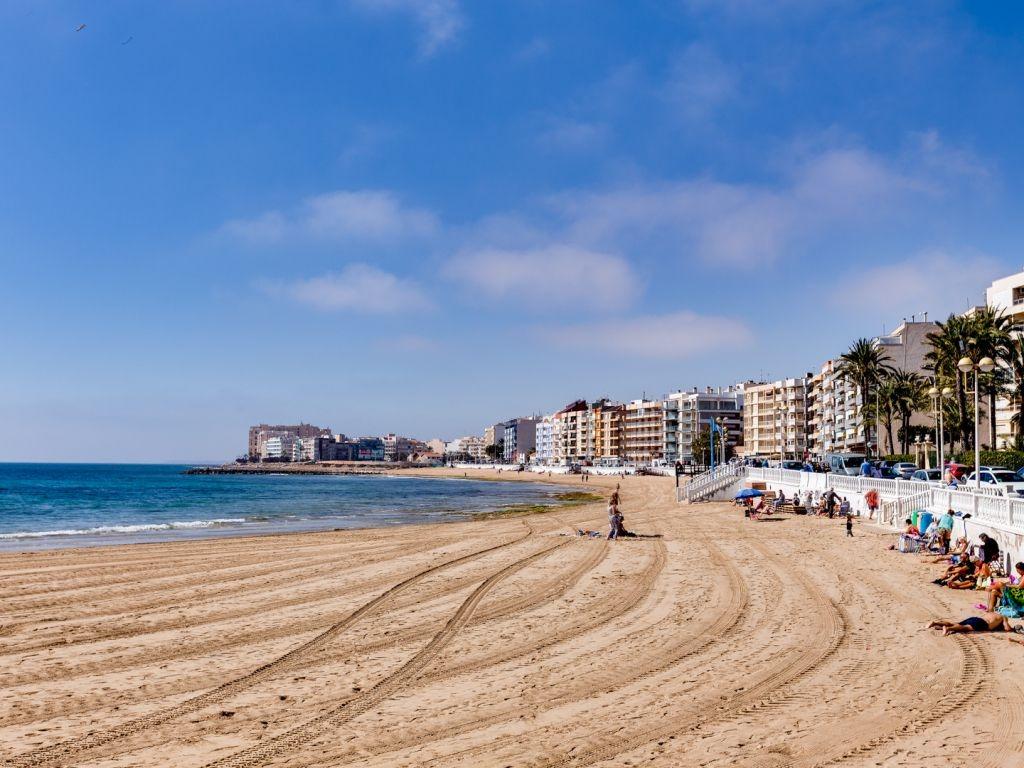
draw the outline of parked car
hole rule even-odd
[[[927,482],[941,482],[942,478],[942,474],[941,470],[937,468],[931,469],[919,469],[913,472],[909,479],[916,481]]]
[[[1014,472],[1007,470],[999,470],[987,471],[983,469],[980,478],[982,486],[997,486],[1004,495],[1013,495],[1024,492],[1024,481]],[[974,484],[976,473],[971,473],[963,484],[969,487]]]
[[[782,469],[795,470],[799,471],[803,469],[803,462],[795,460],[785,460],[781,462]]]
[[[891,468],[896,475],[898,475],[904,479],[909,479],[914,472],[918,470],[917,465],[911,462],[897,462],[891,465]]]
[[[828,466],[828,471],[837,474],[854,476],[860,474],[860,467],[865,459],[865,454],[847,453],[825,454],[825,462]]]

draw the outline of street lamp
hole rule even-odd
[[[980,451],[979,428],[980,422],[978,410],[979,406],[979,372],[987,373],[993,370],[996,364],[990,357],[984,357],[976,363],[966,356],[959,360],[957,367],[963,373],[974,372],[974,416],[975,478],[975,488],[980,490]]]
[[[933,401],[933,416],[936,420],[937,425],[938,455],[938,466],[940,470],[940,481],[944,476],[944,410],[943,406],[944,400],[952,394],[952,389],[948,387],[940,389],[933,385],[928,392]]]

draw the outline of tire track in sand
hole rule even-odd
[[[285,754],[324,733],[335,729],[389,697],[420,677],[429,665],[468,622],[479,603],[494,586],[510,575],[524,568],[534,561],[566,545],[569,541],[562,541],[518,560],[491,575],[462,603],[454,615],[429,643],[396,671],[382,679],[365,693],[283,733],[209,764],[204,768],[261,768],[275,758]]]
[[[526,523],[528,530],[525,535],[425,569],[409,577],[366,603],[312,639],[281,656],[246,674],[174,706],[132,720],[110,729],[89,734],[84,737],[61,742],[15,756],[9,762],[10,768],[32,768],[48,765],[66,765],[68,760],[96,748],[166,722],[187,713],[196,711],[252,687],[282,670],[300,662],[373,611],[413,585],[440,571],[456,565],[462,564],[523,541],[533,535],[533,529]]]

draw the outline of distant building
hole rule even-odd
[[[535,433],[535,439],[536,447],[533,462],[547,467],[555,464],[555,444],[556,434],[560,434],[560,423],[556,414],[551,414],[541,418],[536,424]]]
[[[294,449],[297,438],[291,435],[280,435],[264,438],[260,444],[260,451],[259,460],[269,462],[288,462],[293,461]]]
[[[488,446],[497,446],[498,451],[495,458],[502,458],[503,454],[502,447],[504,439],[504,430],[505,428],[503,423],[499,423],[485,428],[484,435],[485,448]]]
[[[743,446],[746,455],[795,459],[803,459],[808,449],[808,391],[812,375],[780,380],[775,382],[745,386],[744,391],[743,426]]]
[[[602,400],[593,409],[594,453],[594,462],[600,465],[615,466],[620,464],[624,457],[624,432],[626,408],[623,404]]]
[[[438,438],[435,438],[426,442],[426,444],[430,453],[441,456],[445,453],[446,441]]]
[[[1012,332],[1017,339],[1024,337],[1024,271],[995,280],[986,291],[986,299],[987,305],[1009,317],[1012,323]],[[1013,417],[1021,412],[1023,403],[1015,403],[1006,397],[999,397],[996,402],[996,436],[993,445],[998,448],[1012,448],[1023,425],[1013,421]],[[1016,387],[1012,371],[1006,371],[1009,387]]]
[[[428,445],[422,441],[389,433],[381,438],[384,448],[384,461],[406,461],[413,457],[430,452]]]
[[[663,456],[667,463],[699,461],[703,458],[694,455],[693,442],[700,433],[710,430],[710,423],[713,419],[725,433],[727,450],[743,444],[743,428],[744,384],[722,388],[707,387],[703,392],[695,388],[689,391],[681,391],[670,394],[663,400],[664,436]]]
[[[262,424],[250,426],[248,436],[248,456],[251,461],[260,461],[264,453],[263,445],[268,439],[277,438],[304,438],[329,437],[332,431],[328,428],[323,428],[303,423],[296,425],[274,425]]]
[[[478,436],[465,436],[448,442],[444,445],[443,453],[446,460],[461,461],[481,462],[486,458],[484,440]]]
[[[648,464],[664,458],[664,426],[662,400],[633,400],[625,406],[623,437],[623,458],[628,462],[636,464]]]
[[[528,418],[515,418],[503,423],[502,453],[503,459],[506,463],[520,463],[528,460],[535,450],[536,446],[536,425],[539,419],[535,417]]]

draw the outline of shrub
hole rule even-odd
[[[1002,466],[1014,471],[1024,466],[1024,452],[1008,450],[982,450],[980,454],[981,464],[989,466]],[[953,458],[957,463],[974,466],[974,451],[962,451],[955,454]]]

